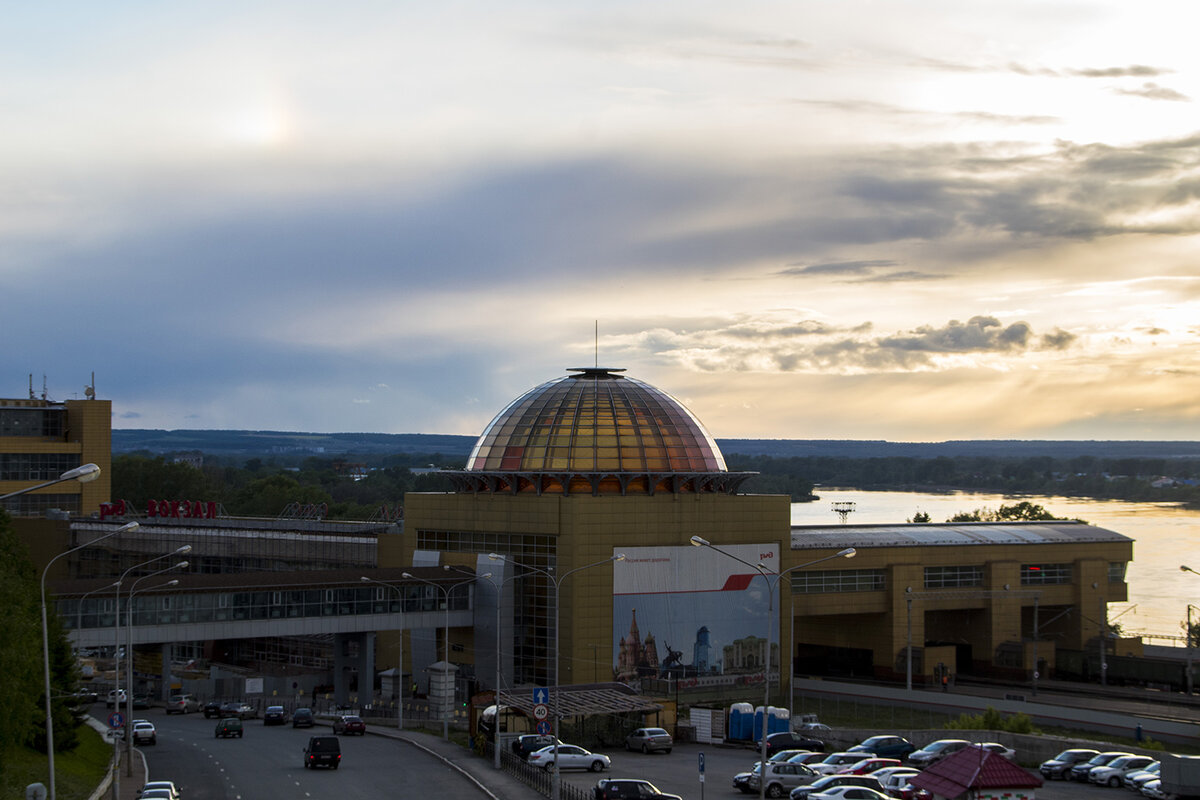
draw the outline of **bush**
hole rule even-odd
[[[1000,731],[1019,734],[1029,734],[1037,732],[1033,725],[1032,720],[1027,714],[1019,713],[1006,716],[992,707],[988,707],[983,714],[964,714],[944,724],[944,728],[958,730],[977,730]]]

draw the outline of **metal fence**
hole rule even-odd
[[[553,791],[554,771],[533,767],[516,754],[502,749],[501,754],[501,769],[545,797],[552,797]],[[566,782],[560,782],[560,797],[564,800],[595,800],[591,789],[583,789]],[[494,759],[493,742],[487,742],[481,754],[490,760]]]

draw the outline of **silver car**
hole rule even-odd
[[[673,746],[672,736],[663,728],[649,727],[651,728],[639,728],[628,735],[625,740],[625,750],[630,751],[638,751],[645,753],[661,751],[669,754]]]

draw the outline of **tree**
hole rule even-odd
[[[917,511],[912,518],[906,521],[910,523],[928,523],[932,520],[930,516],[927,512],[922,511]]]
[[[1028,521],[1061,520],[1065,518],[1055,516],[1040,505],[1034,504],[1027,501],[1022,501],[1013,505],[1001,506],[995,510],[984,507],[970,512],[958,512],[946,521],[953,523],[962,522]]]
[[[5,615],[5,632],[0,644],[0,715],[0,774],[4,771],[6,756],[15,748],[26,743],[31,735],[31,724],[38,712],[38,701],[43,695],[41,664],[41,637],[39,587],[34,566],[26,549],[13,530],[7,513],[0,509],[0,605]]]

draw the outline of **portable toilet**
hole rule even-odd
[[[761,741],[762,737],[764,722],[764,706],[757,706],[754,710],[752,738],[755,742]],[[767,722],[769,726],[769,715]]]
[[[781,708],[773,706],[769,707],[768,724],[768,733],[788,732],[790,728],[790,710],[786,708]]]
[[[753,724],[754,718],[753,707],[750,703],[743,702],[731,704],[729,714],[729,739],[734,740],[750,740],[753,735]]]

